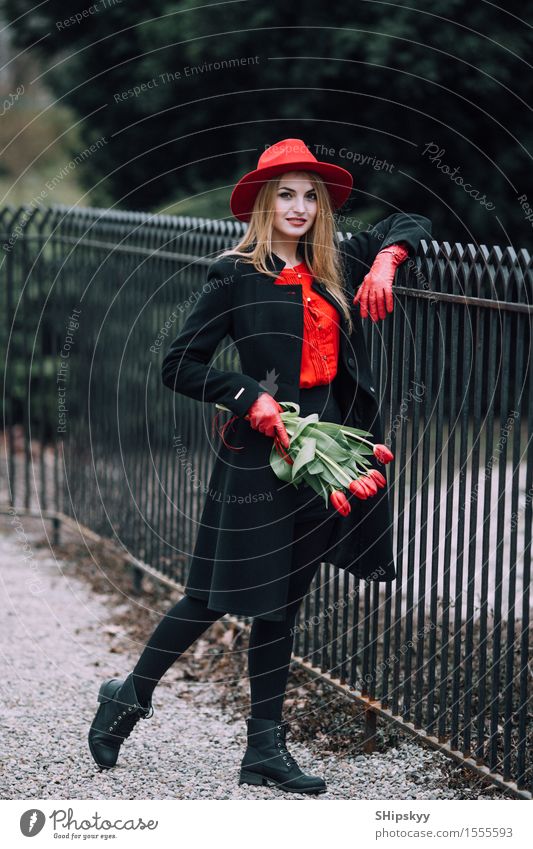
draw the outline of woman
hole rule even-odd
[[[247,746],[241,765],[239,783],[272,784],[292,793],[322,793],[327,788],[322,777],[304,774],[287,750],[282,708],[292,650],[294,618],[321,561],[331,562],[359,577],[386,582],[395,578],[389,502],[385,488],[367,501],[337,498],[328,505],[309,487],[283,484],[271,470],[269,459],[275,433],[286,448],[289,443],[278,401],[297,401],[302,417],[316,411],[322,420],[362,427],[373,434],[375,442],[383,442],[382,424],[360,318],[383,319],[392,309],[392,284],[397,266],[430,234],[430,220],[420,215],[394,214],[370,229],[338,243],[333,212],[346,202],[354,181],[347,170],[317,160],[300,139],[286,139],[269,147],[260,157],[256,169],[242,177],[233,190],[230,203],[234,217],[250,224],[241,241],[212,262],[199,298],[161,364],[164,384],[175,391],[202,401],[222,404],[234,412],[231,446],[223,439],[216,455],[183,598],[169,610],[154,631],[132,672],[124,679],[105,680],[97,697],[100,704],[88,737],[93,758],[104,769],[115,765],[121,745],[137,722],[152,715],[152,693],[165,671],[224,612],[253,617],[248,652],[252,715],[247,719]],[[222,371],[209,364],[214,352],[225,335],[232,337],[240,356],[242,372]]]

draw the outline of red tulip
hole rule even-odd
[[[381,472],[373,468],[369,470],[368,475],[373,478],[379,488],[383,488],[386,487],[386,479]]]
[[[373,490],[367,485],[367,482],[365,478],[361,478],[360,481],[361,485],[364,489],[368,498],[374,494]]]
[[[378,461],[384,464],[391,462],[394,458],[394,456],[390,450],[386,445],[381,444],[377,444],[374,446],[373,453]]]
[[[341,515],[346,516],[351,512],[351,506],[348,501],[345,495],[342,491],[332,491],[330,495],[330,501],[332,505]]]
[[[348,488],[355,496],[363,500],[368,499],[368,493],[366,487],[361,483],[360,479],[351,481]]]
[[[361,479],[363,483],[367,488],[370,495],[375,495],[378,491],[378,486],[376,482],[372,478],[367,475]]]

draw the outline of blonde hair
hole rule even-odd
[[[313,277],[323,282],[337,302],[348,324],[348,332],[351,333],[353,328],[349,302],[344,292],[342,269],[335,223],[330,195],[322,178],[314,172],[297,171],[309,179],[317,196],[317,215],[311,228],[299,239],[299,249]],[[250,263],[261,273],[277,278],[278,273],[267,268],[267,260],[272,251],[271,237],[275,212],[275,196],[283,175],[266,181],[261,187],[254,202],[251,220],[245,234],[235,246],[223,252],[220,256],[235,255],[242,257],[243,262]]]

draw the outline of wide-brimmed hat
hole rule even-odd
[[[349,197],[353,186],[353,178],[351,173],[341,167],[329,163],[318,161],[301,139],[284,139],[268,147],[259,157],[256,169],[244,175],[234,187],[230,200],[231,211],[236,218],[246,222],[250,220],[255,199],[262,185],[268,180],[285,172],[299,170],[317,172],[324,180],[335,209],[341,207]]]

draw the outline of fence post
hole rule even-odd
[[[365,708],[365,714],[364,733],[363,750],[365,754],[370,754],[374,752],[377,727],[377,712],[369,708]]]
[[[132,566],[132,584],[133,592],[139,595],[143,592],[142,585],[143,574],[144,576],[143,570],[136,566]]]
[[[60,546],[60,531],[61,523],[59,517],[53,517],[52,522],[52,538],[54,546]]]

